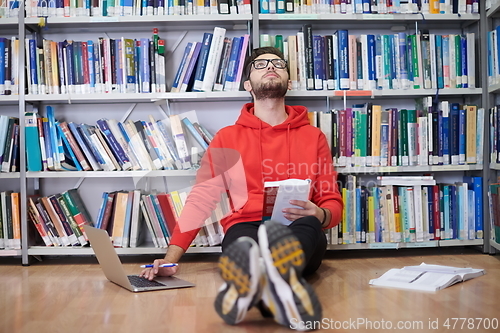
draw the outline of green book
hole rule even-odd
[[[283,41],[283,36],[281,35],[276,35],[275,37],[275,41],[274,46],[279,49],[282,53],[284,52]]]
[[[400,129],[401,153],[400,152],[401,158],[401,165],[404,166],[408,166],[409,164],[409,160],[408,137],[408,112],[406,109],[402,109],[401,111],[400,109]]]
[[[461,42],[462,36],[460,35],[454,35],[455,41],[454,45],[455,49],[455,60],[456,82],[456,88],[462,88],[462,40]]]
[[[414,89],[420,89],[421,87],[421,79],[422,79],[420,74],[421,72],[419,68],[418,61],[418,48],[417,35],[410,35],[411,41],[412,57],[411,62],[412,60],[413,75]]]

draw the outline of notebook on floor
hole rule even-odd
[[[116,284],[133,292],[138,292],[179,288],[190,287],[194,287],[193,283],[174,277],[156,277],[154,280],[150,281],[137,275],[127,275],[117,254],[113,246],[107,231],[95,228],[85,225],[84,229],[100,265],[107,279]]]

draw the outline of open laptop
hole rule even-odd
[[[175,277],[156,277],[154,280],[150,281],[137,275],[126,275],[125,271],[106,230],[99,229],[87,225],[83,226],[85,231],[100,265],[107,279],[116,284],[133,292],[138,292],[158,290],[182,288],[196,286],[192,283]]]

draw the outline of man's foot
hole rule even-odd
[[[287,327],[299,329],[310,326],[313,322],[322,320],[322,307],[312,287],[302,277],[302,272],[306,264],[305,256],[300,243],[288,228],[279,223],[272,221],[267,221],[258,229],[259,245],[267,273],[267,280],[262,292],[262,299],[267,307],[274,315],[275,321]]]
[[[248,310],[260,300],[260,294],[259,281],[260,277],[259,248],[258,244],[252,239],[248,237],[240,237],[226,248],[219,260],[219,267],[221,275],[225,282],[221,287],[215,301],[215,309],[222,319],[227,323],[233,325],[241,322],[244,318]]]

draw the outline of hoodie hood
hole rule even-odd
[[[285,105],[285,110],[288,115],[287,119],[284,122],[273,127],[275,129],[292,129],[296,128],[310,124],[307,112],[307,108],[303,106],[291,106]],[[272,126],[264,122],[254,115],[254,103],[248,103],[243,106],[240,115],[235,124],[256,129],[264,129]]]

